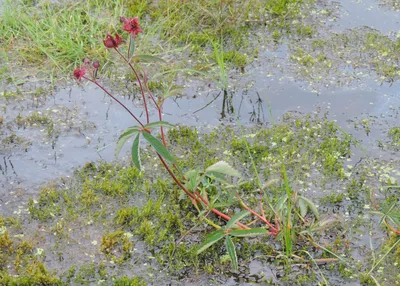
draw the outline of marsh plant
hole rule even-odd
[[[139,55],[135,53],[137,35],[142,32],[139,22],[138,17],[130,18],[121,17],[120,20],[128,36],[127,42],[118,34],[106,36],[103,43],[106,48],[114,51],[130,69],[139,87],[145,116],[144,122],[115,96],[98,80],[99,62],[85,59],[82,65],[74,71],[73,75],[78,82],[85,80],[96,85],[115,101],[131,115],[136,124],[123,132],[118,139],[116,150],[116,157],[127,140],[132,139],[131,154],[132,162],[137,169],[142,170],[140,139],[150,145],[168,174],[191,202],[201,218],[209,225],[215,229],[208,234],[197,250],[198,255],[221,240],[225,240],[225,248],[230,258],[234,271],[238,271],[238,261],[235,245],[239,238],[261,236],[270,236],[282,243],[283,249],[282,256],[288,261],[294,258],[299,259],[303,252],[309,256],[309,252],[295,250],[296,240],[310,241],[314,247],[324,248],[313,241],[313,233],[324,228],[335,220],[320,221],[317,208],[312,201],[300,195],[291,187],[284,163],[281,164],[282,197],[276,202],[271,201],[267,183],[263,183],[258,175],[251,153],[247,145],[248,155],[253,166],[257,178],[256,203],[249,201],[248,196],[243,190],[244,181],[240,173],[225,161],[220,161],[204,169],[200,168],[192,170],[181,170],[177,159],[170,153],[165,136],[165,129],[174,127],[169,123],[163,120],[162,112],[165,95],[158,96],[153,94],[147,82],[146,72],[133,64],[142,60],[163,63],[162,59],[149,55]],[[151,108],[155,108],[158,114],[158,121],[151,122],[150,113]],[[281,152],[282,162],[285,160]]]

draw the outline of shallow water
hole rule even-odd
[[[335,120],[344,129],[363,142],[372,156],[380,156],[380,150],[374,142],[385,138],[388,127],[397,124],[400,101],[400,84],[396,83],[390,86],[386,84],[381,85],[371,80],[366,80],[368,84],[358,88],[354,86],[321,91],[317,93],[302,87],[301,83],[284,78],[277,80],[266,76],[267,70],[263,71],[256,70],[256,74],[249,72],[239,83],[247,83],[250,78],[254,83],[253,88],[224,93],[218,90],[196,91],[196,87],[187,88],[183,93],[189,95],[167,100],[164,105],[164,120],[173,124],[195,126],[202,129],[222,124],[236,124],[238,119],[243,125],[271,123],[270,108],[275,122],[286,112],[310,113],[320,109],[327,112],[330,119]],[[47,137],[43,127],[31,127],[16,129],[15,134],[32,141],[32,145],[24,149],[9,151],[4,149],[0,155],[3,159],[0,163],[2,169],[1,182],[3,188],[12,185],[29,186],[57,177],[70,175],[73,169],[88,162],[101,159],[109,161],[114,159],[115,142],[122,131],[135,123],[119,105],[109,99],[101,90],[89,87],[84,88],[74,87],[59,92],[42,107],[32,109],[25,105],[23,113],[27,114],[31,111],[53,111],[54,119],[61,130],[56,139]],[[372,116],[379,119],[385,126],[371,129],[371,133],[367,137],[364,131],[356,131],[352,122]],[[5,118],[9,121],[14,120],[21,111],[21,103],[8,104]],[[74,111],[73,128],[63,128],[63,110]],[[119,98],[144,120],[141,109],[130,99]],[[157,121],[157,114],[153,109],[152,116]]]
[[[398,33],[399,28],[400,18],[400,14],[396,11],[388,7],[383,5],[384,1],[374,0],[342,0],[338,2],[341,9],[340,16],[335,23],[333,30],[335,32],[341,32],[345,29],[350,29],[365,26],[378,30],[383,33],[388,34],[392,32]]]

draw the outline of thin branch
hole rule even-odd
[[[114,48],[121,57],[130,67],[133,72],[134,72],[135,76],[137,79],[141,92],[144,105],[144,107],[146,114],[146,120],[147,124],[150,123],[149,116],[149,111],[147,105],[143,87],[140,79],[136,71],[136,70],[129,61],[118,49],[119,48]]]
[[[84,76],[82,78],[86,79],[86,80],[91,82],[98,86],[100,88],[109,96],[123,107],[143,128],[144,126],[141,122],[126,106],[120,101],[115,97],[108,91],[99,83],[95,80],[93,80]]]

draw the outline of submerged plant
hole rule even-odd
[[[282,177],[284,181],[282,188],[284,195],[275,207],[265,193],[265,189],[257,174],[258,187],[257,192],[261,193],[257,210],[248,206],[249,202],[240,196],[240,191],[242,183],[241,174],[224,161],[219,161],[203,170],[196,169],[185,172],[178,167],[176,158],[169,152],[163,129],[174,126],[163,120],[162,113],[163,104],[166,96],[155,97],[149,88],[145,71],[139,72],[138,68],[133,65],[133,59],[137,61],[144,60],[148,61],[165,62],[161,59],[150,55],[135,55],[135,42],[138,34],[142,31],[137,17],[131,18],[120,17],[124,30],[129,33],[129,45],[125,56],[120,47],[125,42],[117,33],[114,37],[108,34],[103,42],[106,48],[113,49],[130,69],[134,75],[140,89],[146,121],[142,122],[130,109],[119,100],[98,81],[97,74],[100,64],[96,61],[84,60],[83,64],[74,71],[73,75],[78,82],[83,79],[96,85],[128,112],[137,124],[126,129],[120,136],[117,143],[116,152],[116,157],[125,143],[132,137],[131,157],[132,162],[137,169],[142,169],[140,150],[140,137],[144,139],[151,147],[172,179],[186,195],[196,209],[200,217],[217,230],[210,233],[199,247],[197,253],[199,254],[224,238],[226,250],[232,263],[234,271],[238,271],[238,262],[233,238],[260,236],[269,235],[283,241],[287,258],[292,257],[293,253],[294,235],[302,235],[296,229],[297,225],[305,225],[305,217],[310,209],[314,217],[318,221],[318,212],[314,204],[306,198],[298,195],[292,189],[289,183],[284,163],[282,166]],[[226,93],[227,77],[221,52],[222,46],[216,45],[214,47],[221,74],[221,86]],[[151,105],[158,111],[158,121],[151,122],[149,114]],[[206,217],[211,213],[226,222],[221,226],[218,222]],[[160,141],[155,135],[157,128],[160,133]],[[236,182],[232,184],[228,177],[235,178]],[[311,231],[305,237],[311,241]],[[242,211],[233,211],[239,206]]]

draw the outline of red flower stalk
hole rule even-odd
[[[118,48],[118,47],[123,41],[121,37],[117,34],[116,34],[115,38],[108,34],[105,40],[103,40],[104,45],[108,48]]]
[[[77,81],[81,81],[82,77],[84,76],[86,72],[85,68],[81,67],[82,68],[78,68],[74,70],[73,75]]]
[[[138,18],[137,16],[133,18],[129,18],[121,17],[120,19],[121,23],[124,23],[123,27],[123,31],[124,30],[130,33],[135,39],[138,33],[143,32],[140,27]]]

